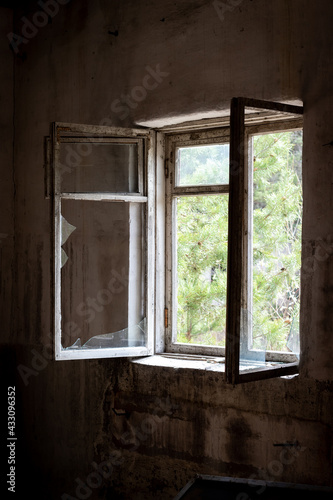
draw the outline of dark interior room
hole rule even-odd
[[[19,0],[0,2],[1,194],[0,198],[1,322],[0,350],[2,423],[1,432],[1,498],[132,500],[218,499],[226,500],[333,499],[333,62],[332,0]]]

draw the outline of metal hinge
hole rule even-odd
[[[165,308],[164,311],[164,320],[165,328],[169,327],[168,326],[168,308]]]

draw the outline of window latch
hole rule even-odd
[[[165,308],[164,311],[164,323],[166,329],[168,326],[168,308]]]

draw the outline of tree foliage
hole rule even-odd
[[[297,350],[300,276],[302,203],[301,154],[302,136],[300,131],[255,136],[253,141],[253,301],[251,314],[252,320],[253,348],[273,350]],[[197,196],[182,196],[177,199],[177,333],[177,341],[215,345],[224,345],[225,340],[228,210],[228,195],[201,195]],[[185,148],[180,155],[181,177],[183,185],[197,185],[227,182],[226,169],[226,150],[215,147]]]

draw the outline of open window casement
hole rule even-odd
[[[254,135],[279,130],[280,124],[282,130],[287,130],[289,121],[291,130],[301,126],[300,116],[303,112],[303,107],[243,98],[234,98],[231,103],[230,132],[229,221],[227,301],[226,352],[226,377],[228,382],[233,383],[244,382],[297,373],[299,348],[286,349],[290,352],[273,352],[266,349],[264,343],[258,347],[254,340],[254,330],[264,328],[264,323],[257,320],[254,300],[253,279],[257,264],[253,261],[254,250],[253,246],[254,228],[253,221],[255,209],[253,199],[255,187],[253,179],[254,163],[252,146]],[[276,274],[288,271],[280,263],[284,254],[289,254],[287,243],[284,248],[280,249],[276,259],[277,265]],[[276,184],[276,178],[269,181]],[[256,114],[261,117],[256,121]]]
[[[153,133],[143,129],[121,129],[107,127],[54,123],[48,149],[50,153],[51,184],[50,189],[53,198],[54,242],[54,309],[55,359],[81,359],[151,355],[154,349],[154,219],[154,148]]]

